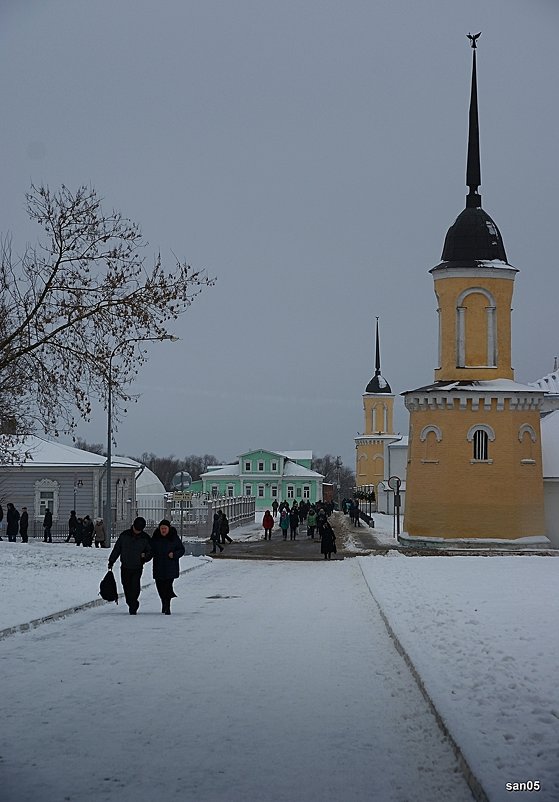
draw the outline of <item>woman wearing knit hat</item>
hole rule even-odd
[[[175,529],[168,520],[164,519],[155,530],[151,540],[153,556],[153,576],[162,604],[162,614],[171,615],[170,603],[172,598],[176,596],[173,589],[173,582],[179,575],[179,558],[185,554],[185,549]]]

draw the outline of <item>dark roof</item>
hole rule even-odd
[[[500,231],[490,216],[480,207],[467,207],[458,217],[447,233],[442,254],[442,260],[446,262],[485,260],[499,260],[507,263],[507,258]]]
[[[366,388],[365,392],[372,394],[379,394],[384,393],[391,394],[392,392],[390,386],[386,380],[381,376],[379,372],[376,372],[372,379],[369,382]]]

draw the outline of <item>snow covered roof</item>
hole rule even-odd
[[[321,474],[304,467],[290,459],[285,462],[283,477],[298,477],[302,478],[306,477],[315,479],[324,478]],[[201,475],[204,478],[208,478],[234,476],[240,476],[240,467],[238,463],[222,466],[215,470],[208,471]],[[252,473],[245,478],[255,478]],[[272,452],[276,454],[281,452]]]
[[[559,394],[559,372],[555,371],[534,382],[530,382],[529,386],[537,388],[541,391],[552,394]]]
[[[388,444],[388,448],[396,448],[394,447],[406,448],[408,447],[408,443],[409,437],[407,436],[402,436],[397,440]]]
[[[511,392],[542,393],[541,389],[533,385],[518,383],[512,380],[506,379],[495,379],[488,381],[477,380],[459,381],[442,381],[402,393],[402,395],[419,392],[434,393],[442,391],[447,392],[452,390],[467,392],[487,392],[504,393]]]
[[[105,456],[82,450],[57,442],[36,436],[28,436],[20,442],[21,452],[28,452],[28,457],[21,460],[19,464],[23,466],[52,467],[91,467],[104,466],[107,460]],[[112,456],[112,466],[122,467],[141,468],[140,463],[127,457]]]
[[[285,463],[284,474],[283,472],[284,477],[299,477],[303,478],[305,477],[318,479],[322,479],[323,475],[304,467],[290,460]]]
[[[239,476],[240,468],[238,463],[233,464],[217,466],[209,466],[208,470],[201,475],[201,477],[205,477],[212,476],[210,477],[221,476]]]
[[[136,493],[144,495],[158,495],[166,492],[163,484],[154,472],[146,467],[144,467],[138,471],[136,478]]]

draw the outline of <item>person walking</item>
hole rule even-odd
[[[19,530],[23,544],[28,542],[28,530],[29,520],[27,508],[23,506],[19,522]]]
[[[265,540],[271,540],[271,536],[274,523],[274,519],[271,514],[269,510],[266,510],[262,521],[262,525],[264,529],[265,533]]]
[[[217,553],[217,547],[219,547],[221,553],[223,552],[223,548],[220,541],[220,523],[221,523],[220,519],[221,517],[219,512],[215,512],[213,518],[212,526],[211,539],[213,544],[213,548],[211,553]]]
[[[283,533],[283,539],[286,540],[287,538],[287,531],[289,527],[289,516],[287,512],[284,507],[280,515],[279,525]]]
[[[307,514],[307,536],[314,540],[314,535],[317,523],[317,515],[314,506],[311,506]]]
[[[48,509],[47,509],[44,516],[43,522],[44,536],[43,541],[52,543],[52,535],[51,531],[52,529],[53,519],[52,512]]]
[[[278,503],[277,499],[273,499],[275,500],[272,503],[272,508],[274,520],[277,516],[278,512]]]
[[[121,580],[130,615],[136,615],[139,608],[139,597],[141,589],[141,580],[144,564],[152,560],[152,550],[151,539],[145,531],[146,522],[144,518],[140,516],[134,520],[132,527],[122,532],[117,539],[109,557],[108,564],[109,570],[113,570],[113,566],[117,559],[121,559]]]
[[[179,559],[185,554],[185,548],[178,535],[176,530],[167,519],[163,519],[153,533],[151,543],[153,555],[153,575],[159,596],[162,603],[162,614],[171,615],[171,599],[176,597],[173,587],[174,579],[178,577],[180,572],[179,565]]]
[[[75,510],[71,510],[70,517],[68,523],[68,535],[65,542],[69,542],[73,538],[77,542],[76,534],[78,527],[78,521]]]
[[[221,509],[217,512],[220,516],[220,530],[221,544],[225,544],[226,542],[231,543],[233,542],[232,538],[229,535],[230,528],[229,526],[229,522],[225,513]]]
[[[106,537],[106,532],[104,522],[102,518],[99,517],[94,520],[94,540],[96,548],[102,547],[105,541]]]
[[[94,532],[94,525],[88,514],[86,515],[83,520],[82,547],[91,547],[93,542]]]
[[[9,542],[16,542],[17,538],[20,516],[20,512],[15,508],[14,503],[8,502],[6,512],[6,521],[7,523],[6,532]]]
[[[299,523],[299,516],[297,508],[294,504],[292,509],[289,514],[290,536],[290,540],[295,540],[297,535],[297,531]]]
[[[336,547],[335,542],[336,540],[334,532],[330,523],[326,520],[322,528],[321,539],[321,552],[324,556],[324,559],[331,560],[331,553],[336,553]]]

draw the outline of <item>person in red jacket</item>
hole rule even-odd
[[[272,530],[274,526],[274,520],[269,510],[266,510],[263,518],[262,525],[264,529],[265,533],[265,540],[267,539],[271,540],[271,536]]]

